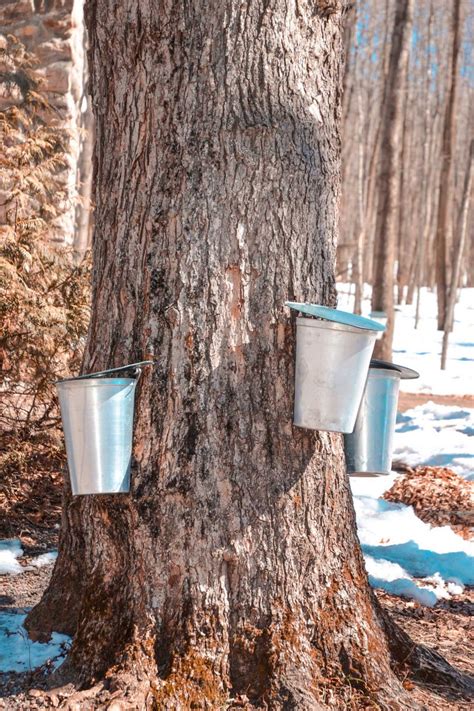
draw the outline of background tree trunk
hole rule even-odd
[[[452,219],[450,212],[452,205],[452,162],[455,140],[456,104],[456,94],[458,70],[458,61],[460,46],[460,18],[461,0],[453,0],[451,29],[452,35],[452,48],[449,86],[446,98],[442,146],[440,184],[437,219],[436,238],[436,276],[438,311],[438,330],[442,330],[445,326],[448,277],[448,237],[447,233]]]
[[[399,232],[395,258],[399,266],[400,292],[406,291],[406,303],[412,303],[415,286],[436,286],[436,228],[440,182],[444,119],[450,94],[453,40],[451,11],[454,0],[448,4],[449,20],[442,13],[436,12],[437,4],[427,0],[414,3],[413,38],[410,48],[410,61],[404,89],[405,113],[404,150],[400,167]],[[337,274],[345,281],[357,282],[356,260],[351,258],[356,252],[358,231],[354,217],[359,214],[360,137],[356,128],[359,120],[359,97],[363,107],[364,193],[366,197],[364,280],[372,284],[372,266],[378,191],[374,189],[374,170],[380,166],[380,130],[384,91],[388,86],[393,18],[399,0],[356,0],[353,16],[357,15],[357,32],[353,32],[349,66],[345,74],[345,124],[343,142],[343,180]],[[454,110],[456,129],[452,144],[452,177],[449,200],[454,206],[448,208],[447,251],[448,283],[451,260],[450,233],[456,222],[471,134],[474,89],[470,77],[469,40],[474,8],[473,3],[461,3],[459,34],[460,46],[456,78],[457,83]],[[472,286],[473,273],[469,239],[461,269],[461,277],[467,286]],[[473,217],[471,213],[466,234],[471,235]]]
[[[433,202],[434,183],[432,178],[433,166],[434,123],[435,119],[433,108],[432,68],[433,62],[430,53],[425,58],[423,93],[425,107],[422,126],[424,138],[422,152],[421,174],[422,180],[422,186],[419,192],[423,199],[420,224],[420,232],[416,241],[413,263],[412,277],[410,281],[409,289],[412,293],[409,303],[412,303],[413,295],[416,287],[415,323],[413,327],[418,328],[420,311],[421,291],[425,269],[426,255],[426,247],[429,241],[429,233]],[[434,10],[432,0],[430,0],[427,28],[427,45],[431,47]]]
[[[469,159],[465,178],[462,198],[457,228],[456,233],[457,241],[454,253],[450,287],[447,300],[446,309],[446,315],[442,345],[441,362],[441,369],[445,370],[447,355],[449,338],[449,334],[453,327],[457,291],[460,279],[462,261],[466,239],[467,227],[467,220],[471,195],[472,179],[472,168],[474,160],[474,138],[470,145]]]
[[[92,185],[92,163],[94,139],[94,122],[91,108],[88,104],[81,116],[82,120],[81,127],[82,131],[80,155],[77,170],[77,182],[78,202],[76,206],[75,221],[74,246],[75,259],[79,263],[90,247],[92,228],[92,207],[91,203]],[[85,77],[85,87],[88,81]]]
[[[59,556],[49,591],[28,619],[29,630],[76,629],[68,664],[88,684],[108,673],[134,703],[160,709],[219,708],[231,697],[278,709],[315,709],[324,704],[326,683],[350,685],[385,708],[397,709],[404,692],[392,673],[383,623],[370,591],[359,546],[340,435],[299,430],[292,426],[295,326],[283,304],[286,298],[335,305],[334,270],[339,173],[341,18],[335,3],[265,3],[211,2],[198,4],[89,0],[87,19],[91,47],[89,59],[96,124],[93,312],[84,371],[88,372],[154,355],[158,365],[143,376],[138,393],[131,495],[66,498]],[[404,658],[415,649],[391,635]]]
[[[394,266],[397,238],[397,210],[399,194],[399,184],[401,141],[401,134],[403,119],[403,93],[405,89],[413,14],[413,0],[397,0],[393,28],[389,68],[384,99],[380,165],[378,180],[378,199],[375,238],[375,265],[372,300],[372,311],[384,311],[387,315],[387,328],[382,338],[376,342],[374,353],[377,357],[391,361],[394,326]]]
[[[357,183],[358,205],[358,214],[356,222],[356,242],[354,256],[354,267],[352,271],[355,283],[354,308],[353,308],[355,314],[362,314],[362,304],[364,288],[364,254],[366,223],[366,214],[365,210],[366,198],[364,191],[366,183],[364,179],[364,142],[363,133],[364,115],[360,87],[356,87],[357,115],[358,153],[358,178]],[[359,50],[357,39],[354,50],[354,65],[357,66]],[[357,22],[357,16],[354,10],[355,18]]]

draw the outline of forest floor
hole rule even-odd
[[[472,621],[474,613],[474,590],[465,589],[462,595],[447,601],[441,601],[433,608],[427,608],[415,602],[377,591],[377,597],[399,625],[406,630],[414,641],[437,651],[459,671],[470,673],[474,667],[474,629]],[[89,711],[86,702],[78,705],[68,704],[68,697],[75,696],[76,688],[71,684],[47,691],[47,675],[50,668],[45,666],[31,672],[0,674],[0,709],[15,711],[58,708],[73,711]],[[20,575],[7,577],[0,600],[1,609],[11,611],[30,607],[38,602],[49,580],[53,568],[52,564],[38,570],[28,571]],[[449,687],[435,690],[416,685],[406,679],[403,684],[413,697],[414,702],[431,711],[472,711],[472,702],[455,700]],[[359,707],[367,711],[372,707]]]
[[[443,405],[452,405],[460,407],[474,408],[474,395],[434,395],[427,393],[416,393],[400,392],[399,397],[399,411],[402,412],[409,409],[426,403],[431,401]]]
[[[52,573],[53,561],[35,568],[34,561],[38,555],[57,547],[61,510],[62,468],[65,462],[61,449],[53,447],[54,457],[47,457],[48,441],[33,447],[34,467],[26,459],[20,463],[11,460],[4,469],[5,476],[0,487],[0,539],[18,539],[24,552],[18,564],[27,568],[21,574],[1,576],[0,613],[25,612],[39,601]],[[440,600],[432,607],[427,607],[414,600],[408,600],[377,589],[377,596],[383,606],[414,641],[437,651],[460,672],[471,673],[474,665],[474,588],[465,587],[462,593],[445,600]],[[15,711],[30,709],[59,708],[71,711],[88,711],[90,707],[86,700],[77,701],[77,691],[72,684],[48,691],[48,676],[52,669],[52,661],[32,671],[0,673],[0,709]],[[456,699],[449,688],[429,688],[415,685],[407,677],[403,684],[413,698],[413,704],[431,711],[467,711],[473,708],[472,702]],[[406,410],[431,400],[439,404],[474,407],[474,398],[425,395],[401,393],[400,410]],[[354,709],[369,709],[374,707],[364,705],[358,706],[356,700],[354,705],[340,707]],[[102,708],[112,709],[110,696]]]

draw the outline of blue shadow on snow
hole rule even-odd
[[[455,452],[453,453],[446,453],[435,455],[427,460],[424,464],[426,466],[438,466],[443,467],[452,464],[454,459],[469,459],[474,458],[474,454],[471,454],[463,452]]]
[[[422,550],[413,540],[402,544],[388,545],[362,545],[363,552],[377,559],[382,559],[398,564],[414,577],[428,577],[438,572],[444,579],[459,581],[464,584],[474,585],[474,557],[470,556],[464,552],[451,552],[442,554],[427,550]]]

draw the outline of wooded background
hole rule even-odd
[[[474,71],[472,66],[474,5],[470,0],[421,0],[411,5],[407,67],[399,67],[401,126],[398,142],[400,168],[398,172],[398,198],[394,216],[396,235],[394,254],[395,296],[397,302],[413,302],[418,285],[439,286],[441,292],[446,292],[462,233],[463,189],[470,161],[470,144],[473,137]],[[338,278],[357,284],[356,310],[360,308],[360,288],[363,281],[373,285],[377,279],[374,256],[377,243],[385,239],[386,234],[377,234],[377,206],[386,188],[386,176],[382,174],[384,122],[389,120],[394,108],[390,91],[394,77],[390,73],[390,57],[397,37],[394,26],[396,9],[409,4],[404,0],[357,0],[350,9],[347,20],[346,43],[348,55],[344,85],[343,180],[338,257]],[[458,285],[473,286],[474,251],[473,246],[474,214],[466,212],[464,251]],[[441,253],[443,260],[437,268],[437,258]]]
[[[373,285],[372,309],[388,313],[388,333],[377,346],[379,356],[390,359],[395,303],[416,303],[415,323],[419,322],[420,286],[437,287],[439,312],[438,327],[445,330],[442,361],[446,362],[447,339],[452,326],[457,287],[474,285],[474,210],[470,211],[474,92],[473,48],[474,36],[474,3],[470,0],[360,0],[345,5],[345,48],[347,59],[343,80],[342,192],[336,278],[351,283],[355,294],[354,311],[361,312],[363,284]],[[13,338],[15,330],[31,344],[30,352],[46,353],[44,346],[37,350],[38,328],[18,328],[25,320],[12,317],[13,292],[26,280],[30,287],[38,274],[44,281],[42,299],[61,307],[65,299],[52,290],[50,282],[63,284],[63,277],[41,264],[42,245],[55,244],[72,247],[75,265],[80,263],[90,244],[94,211],[90,199],[92,176],[93,119],[89,100],[82,0],[12,1],[0,6],[0,133],[5,152],[0,171],[0,217],[5,276],[1,300],[8,323],[1,343],[3,371],[11,390],[11,364],[18,361],[18,339]],[[36,139],[44,121],[44,106],[28,128],[11,129],[19,111],[30,111],[39,94],[49,106],[48,131],[62,132],[61,150],[50,156],[60,191],[37,190],[30,175],[45,171],[37,156],[45,149]],[[51,382],[62,373],[34,366],[36,381]],[[27,218],[30,244],[26,245],[24,227]],[[21,249],[11,250],[12,239],[16,239]],[[20,206],[17,183],[23,180]],[[28,268],[30,263],[40,266],[37,270]],[[32,244],[37,252],[32,262]]]

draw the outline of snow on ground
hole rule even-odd
[[[23,572],[24,568],[19,564],[17,559],[23,555],[23,551],[18,540],[10,539],[0,540],[0,575],[10,574],[15,575]]]
[[[442,405],[429,402],[398,414],[395,436],[394,458],[414,467],[421,464],[429,466],[447,466],[467,480],[474,481],[474,409]]]
[[[0,610],[0,672],[20,672],[32,670],[51,660],[55,669],[61,663],[71,640],[65,635],[54,633],[49,643],[32,642],[29,638],[23,624],[27,611]],[[23,550],[20,543],[17,539],[0,540],[0,575],[18,575],[26,571],[52,564],[57,556],[57,551],[51,551],[40,555],[32,559],[28,565],[20,565],[19,560],[23,555]]]
[[[463,585],[474,585],[474,542],[465,540],[456,534],[449,526],[435,527],[423,522],[415,514],[412,507],[366,496],[354,496],[354,502],[358,526],[358,534],[366,561],[366,565],[372,584],[397,594],[403,594],[417,599],[424,604],[434,604],[437,600],[462,590]],[[427,588],[432,594],[426,594]]]
[[[452,531],[449,526],[433,527],[417,518],[412,507],[379,499],[393,484],[399,474],[393,473],[389,476],[376,478],[350,478],[357,519],[358,532],[371,584],[394,594],[412,598],[425,605],[434,605],[436,601],[459,593],[464,585],[474,585],[474,542],[466,541]],[[472,444],[474,431],[474,409],[440,405],[429,402],[398,415],[395,437],[394,457],[412,465],[448,466],[468,480],[474,480],[474,453]]]
[[[474,542],[465,540],[456,534],[449,526],[435,527],[423,522],[415,514],[412,507],[379,499],[393,484],[399,475],[393,472],[390,476],[374,478],[350,478],[357,519],[358,532],[371,584],[394,594],[412,598],[425,605],[433,605],[438,600],[460,592],[463,585],[474,585]],[[412,465],[448,466],[468,480],[474,480],[474,454],[472,445],[474,428],[474,410],[435,404],[430,402],[399,414],[396,428],[394,457]]]
[[[50,642],[46,643],[34,642],[30,640],[23,624],[27,614],[23,612],[9,612],[0,612],[0,672],[19,672],[30,671],[45,664],[46,662],[51,661],[55,670],[62,662],[71,640],[68,636],[53,632]]]
[[[438,573],[428,578],[424,582],[416,581],[398,564],[383,560],[377,560],[365,554],[365,562],[370,584],[376,588],[382,589],[392,594],[413,599],[426,606],[434,606],[439,599],[449,598],[451,594],[460,594],[464,588],[460,585],[452,582],[446,583]]]
[[[16,539],[5,539],[0,541],[0,575],[4,575],[8,574],[15,575],[23,573],[34,568],[39,568],[52,563],[56,560],[58,553],[54,550],[40,555],[30,560],[29,565],[21,565],[17,560],[23,556],[23,550],[20,541]]]
[[[402,380],[401,391],[442,395],[474,395],[474,288],[461,290],[459,301],[456,306],[454,327],[449,340],[447,367],[445,371],[440,370],[440,358],[442,338],[442,332],[437,331],[437,317],[436,292],[423,287],[421,291],[420,312],[421,316],[419,327],[415,330],[415,304],[397,306],[395,325],[393,355],[394,361],[417,370],[420,374],[419,380]],[[345,283],[338,283],[338,308],[345,310],[352,311],[354,287]],[[363,315],[368,316],[371,310],[370,299],[371,289],[369,285],[364,287]]]
[[[448,527],[434,527],[418,519],[411,507],[379,499],[393,484],[398,475],[393,473],[388,477],[370,478],[351,478],[359,535],[371,584],[394,594],[412,598],[425,605],[433,605],[438,600],[461,592],[463,585],[474,585],[474,542],[465,541]],[[394,361],[420,372],[420,379],[401,382],[401,391],[445,395],[474,395],[474,289],[463,289],[456,307],[454,329],[450,337],[446,372],[440,369],[442,333],[437,331],[436,314],[436,292],[423,288],[421,292],[420,324],[414,329],[415,306],[401,305],[396,312],[393,357]],[[474,409],[440,405],[429,402],[398,415],[394,446],[394,458],[409,465],[447,466],[466,479],[474,481]],[[352,312],[354,288],[347,284],[338,284],[338,308]],[[363,315],[369,316],[371,290],[369,285],[364,287]]]
[[[50,564],[55,562],[58,555],[58,551],[51,551],[40,555],[32,559],[30,563],[29,569],[34,568],[39,568]]]

